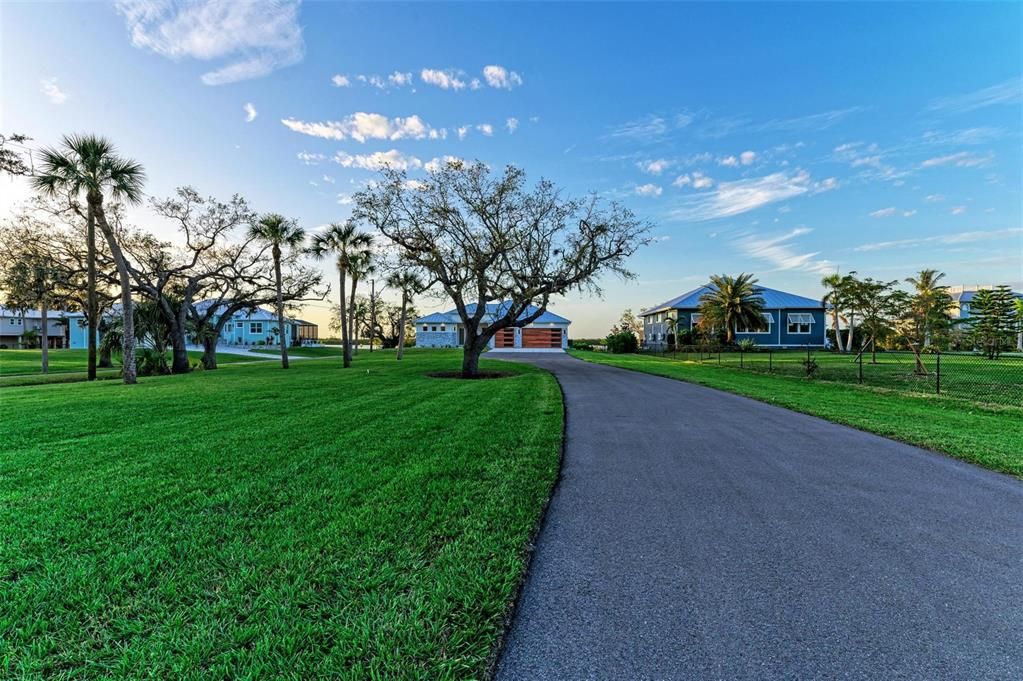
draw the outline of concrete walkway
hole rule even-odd
[[[556,356],[517,356],[552,371],[562,384],[567,404],[567,443],[562,477],[551,503],[497,673],[499,680],[582,679],[1023,679],[1023,482],[939,455],[797,413],[703,387]]]

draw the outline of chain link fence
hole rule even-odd
[[[910,351],[884,351],[843,354],[816,348],[777,350],[762,348],[747,350],[731,347],[705,346],[681,346],[667,350],[641,350],[642,354],[657,356],[678,361],[826,381],[875,386],[911,392],[939,394],[985,403],[1023,406],[1023,353],[1006,353],[994,360],[973,352],[949,352],[917,355]]]

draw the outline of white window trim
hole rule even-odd
[[[699,313],[691,313],[690,318],[690,330],[694,329],[699,325],[699,321],[701,320],[703,315]]]
[[[257,334],[262,335],[263,333],[263,322],[249,322],[249,335]],[[258,325],[258,330],[255,329]]]
[[[810,335],[812,332],[812,328],[814,321],[812,313],[787,313],[787,333],[790,335]],[[805,331],[799,330],[803,327],[807,328]],[[793,331],[793,326],[797,329]]]

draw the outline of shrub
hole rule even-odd
[[[137,374],[140,376],[149,376],[167,374],[171,372],[167,364],[166,355],[151,348],[138,348],[136,352],[136,362]]]
[[[751,338],[743,338],[738,342],[738,346],[740,350],[748,352],[753,351],[757,349],[757,345],[755,340]]]
[[[638,349],[638,340],[635,334],[630,330],[620,330],[609,334],[606,338],[606,345],[609,352],[617,354],[630,353],[635,353]]]

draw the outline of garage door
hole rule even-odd
[[[506,329],[499,330],[495,336],[495,348],[514,348],[515,328],[506,328]]]
[[[548,329],[528,328],[523,330],[522,339],[522,346],[525,348],[561,348],[562,344],[561,329]]]

